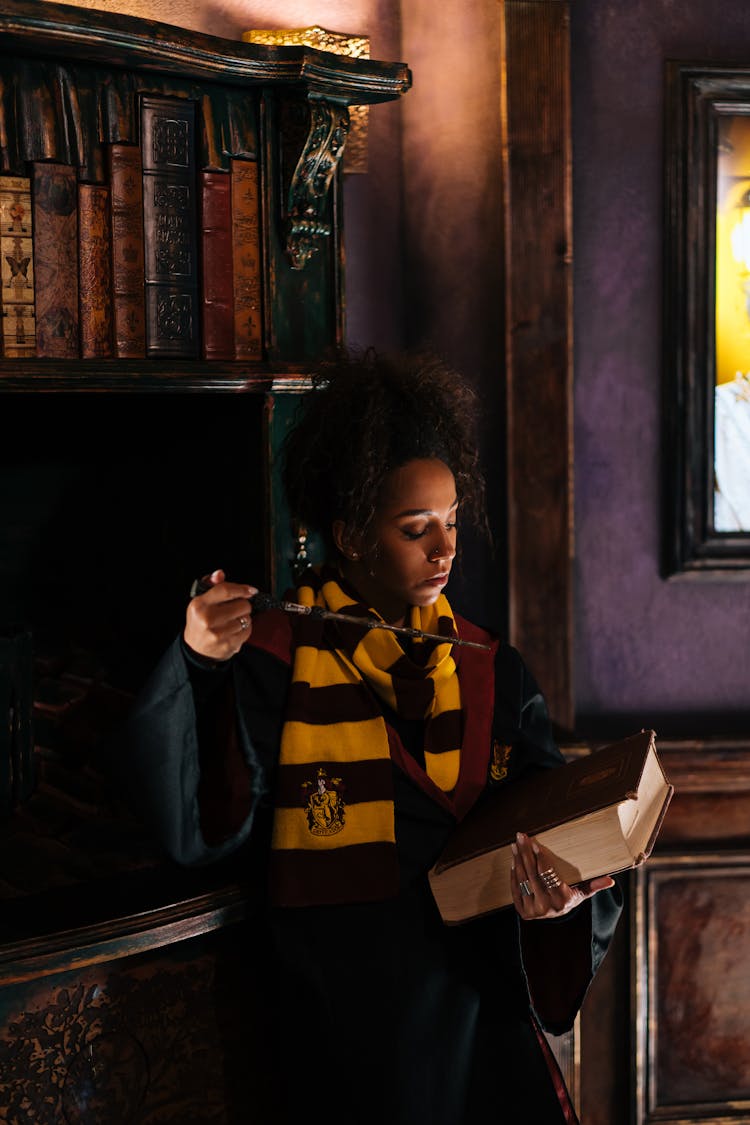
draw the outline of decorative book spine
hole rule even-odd
[[[0,306],[2,313],[2,330],[0,334],[0,352],[5,358],[35,356],[36,348],[31,194],[30,180],[24,177],[2,176],[0,180]]]
[[[81,351],[83,359],[112,357],[112,311],[109,207],[109,189],[104,185],[80,184],[78,203],[79,241],[79,283]]]
[[[141,152],[137,146],[120,143],[114,143],[108,146],[111,228],[114,353],[117,358],[145,358],[143,195]]]
[[[141,100],[141,148],[142,154],[146,300],[146,345],[148,356],[194,357],[199,352],[199,328],[195,167],[195,104],[185,99],[142,95]]]
[[[231,164],[232,198],[232,225],[235,358],[240,359],[261,360],[263,355],[261,297],[262,286],[259,218],[260,206],[258,164],[253,161],[232,159]]]
[[[230,265],[232,257],[231,181],[228,172],[202,171],[199,176],[200,238],[202,290],[201,299],[201,317],[202,357],[208,360],[234,359],[234,320],[232,271]]]
[[[32,186],[37,355],[46,357],[63,358],[79,358],[77,187],[75,168],[66,165],[37,162],[32,165]]]

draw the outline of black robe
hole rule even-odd
[[[382,902],[281,909],[268,906],[263,881],[270,837],[274,775],[289,677],[290,620],[279,613],[254,630],[253,639],[229,664],[211,672],[195,664],[179,639],[168,650],[143,692],[117,745],[113,764],[172,857],[181,864],[205,864],[238,852],[256,874],[256,907],[251,929],[266,1034],[259,1036],[269,1055],[252,1069],[266,1076],[265,1092],[257,1091],[258,1122],[344,1121],[353,1125],[547,1125],[576,1120],[560,1076],[539,1026],[557,1034],[569,1029],[609,943],[621,909],[619,888],[599,893],[562,920],[523,923],[512,907],[455,928],[442,924],[425,876],[449,836],[455,818],[403,769],[393,764],[397,849],[402,883],[398,897]],[[512,747],[505,784],[529,770],[560,765],[563,760],[553,742],[544,699],[515,649],[501,643],[494,661],[494,694],[478,704],[491,709],[492,741]],[[418,738],[392,714],[384,715],[408,750],[418,754]]]

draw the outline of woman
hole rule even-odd
[[[426,877],[455,825],[492,785],[510,785],[523,772],[560,765],[543,698],[516,650],[455,614],[444,592],[456,557],[458,519],[484,525],[482,481],[474,438],[475,395],[456,374],[424,356],[391,360],[370,355],[323,368],[286,447],[285,484],[291,511],[305,526],[317,528],[326,542],[327,563],[304,574],[294,597],[301,603],[446,637],[446,641],[407,639],[387,630],[269,611],[253,614],[254,589],[215,571],[188,606],[184,633],[167,653],[135,710],[127,766],[170,852],[180,863],[204,863],[244,849],[262,888],[251,928],[280,1083],[272,1119],[470,1125],[506,1122],[543,1125],[576,1120],[540,1027],[559,1033],[570,1026],[610,939],[620,909],[617,888],[609,877],[575,887],[540,877],[553,863],[535,840],[519,835],[512,881],[514,907],[455,928],[442,925]],[[457,638],[486,648],[451,644]]]

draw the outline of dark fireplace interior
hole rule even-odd
[[[126,713],[132,699],[160,655],[180,629],[192,580],[220,566],[238,580],[268,583],[269,559],[263,394],[145,394],[141,393],[5,395],[2,408],[3,438],[0,449],[0,637],[30,635],[31,664],[16,674],[31,679],[32,712],[27,747],[9,741],[0,742],[0,752],[12,761],[0,762],[0,808],[6,832],[34,812],[37,830],[41,804],[53,795],[57,810],[51,832],[58,844],[64,837],[59,828],[61,807],[101,826],[112,813],[111,796],[98,768],[98,749]],[[51,864],[39,862],[39,871],[6,870],[0,859],[0,895],[43,888]],[[15,698],[15,712],[23,705],[23,683]],[[23,741],[24,727],[15,714],[16,734]],[[113,825],[110,848],[117,851],[117,827]]]

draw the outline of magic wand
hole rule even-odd
[[[325,609],[319,606],[305,606],[298,603],[279,599],[267,593],[260,591],[249,599],[255,613],[270,609],[278,609],[289,614],[302,615],[321,620],[334,620],[367,629],[381,629],[400,635],[418,639],[432,640],[445,644],[468,647],[490,652],[490,646],[453,637],[448,637],[405,626],[395,626],[370,617],[358,617]],[[212,587],[197,579],[192,585],[190,593],[191,597],[205,593]]]

